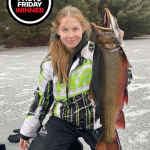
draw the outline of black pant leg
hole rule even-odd
[[[28,149],[29,150],[49,150],[47,146],[41,141],[39,134],[37,134],[37,135],[32,141]]]
[[[29,150],[67,150],[74,141],[79,137],[78,132],[78,130],[71,124],[67,122],[62,120],[62,119],[52,116],[51,116],[47,123],[46,122],[46,126],[45,124],[47,134],[43,136],[44,135],[39,132],[35,138],[33,140],[29,148]]]
[[[74,141],[69,148],[69,149],[66,150],[83,150],[83,145],[78,139]]]
[[[5,144],[0,144],[0,150],[6,150]]]

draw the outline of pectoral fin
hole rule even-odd
[[[124,94],[124,101],[126,104],[127,106],[128,104],[128,91],[129,90],[125,89]]]
[[[118,117],[116,124],[116,129],[125,129],[125,119],[123,111],[122,111]]]
[[[124,62],[128,69],[129,67],[130,69],[130,65],[125,51],[124,47],[122,47],[124,59]]]

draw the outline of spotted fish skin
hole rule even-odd
[[[93,38],[95,45],[95,49],[93,58],[92,75],[89,92],[89,98],[95,101],[99,107],[100,117],[101,123],[103,127],[103,133],[101,138],[98,142],[96,146],[96,150],[120,150],[120,145],[119,145],[115,129],[121,128],[125,129],[125,123],[124,114],[122,110],[125,100],[126,104],[128,102],[127,81],[127,68],[129,65],[126,55],[124,51],[123,42],[120,38],[115,36],[121,34],[118,27],[117,29],[113,26],[119,26],[110,13],[108,9],[106,9],[107,16],[107,20],[109,20],[109,23],[107,21],[107,26],[110,22],[112,28],[106,28],[97,26],[93,23],[91,23]],[[116,35],[115,31],[116,29],[118,33]]]

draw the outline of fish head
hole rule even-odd
[[[116,48],[116,44],[114,42],[115,40],[115,36],[113,30],[109,28],[106,28],[98,26],[93,23],[89,23],[91,24],[92,33],[92,36],[93,40],[96,45],[101,47],[105,49],[109,49]]]
[[[110,12],[108,8],[105,8],[104,23],[104,28],[107,28],[112,29],[115,36],[115,40],[114,42],[116,43],[116,47],[121,47],[122,50],[124,54],[124,58],[126,63],[126,65],[129,69],[130,64],[129,66],[129,63],[126,53],[123,40],[123,34],[122,36],[121,31],[118,25],[117,20]]]
[[[106,48],[105,46],[109,45],[110,43],[111,47],[113,45],[113,46],[113,47],[110,48],[115,48],[114,46],[117,46],[115,47],[121,46],[123,39],[121,34],[121,30],[119,28],[116,18],[110,13],[109,9],[105,8],[104,23],[103,27],[97,26],[93,23],[91,23],[91,25],[93,40],[94,42],[99,43],[101,41],[101,45],[102,44],[105,44],[104,48]],[[97,36],[99,36],[99,34],[101,35],[99,40],[101,40],[99,41],[96,40],[98,40]],[[114,45],[113,44],[114,43],[117,45]]]
[[[123,40],[123,35],[122,37],[121,31],[118,25],[116,18],[110,13],[109,9],[105,8],[104,23],[103,27],[98,26],[93,23],[89,24],[91,25],[92,35],[93,42],[98,46],[96,47],[101,47],[101,49],[110,50],[116,49],[116,48],[120,47],[123,52],[126,63],[126,66],[129,67],[129,62],[126,53]]]

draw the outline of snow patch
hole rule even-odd
[[[150,112],[150,110],[148,109],[144,109],[146,110],[140,110],[132,112],[127,113],[127,111],[125,115],[127,117],[136,117],[143,116],[145,114]]]
[[[134,84],[132,83],[129,87],[129,91],[131,92],[137,90],[145,88],[150,88],[150,83],[144,84]]]
[[[144,97],[143,100],[150,100],[150,96],[146,96],[148,97]]]
[[[134,133],[136,134],[136,135],[134,139],[135,140],[131,140],[130,138],[129,143],[135,144],[136,143],[145,143],[149,142],[148,138],[149,140],[148,136],[149,132],[145,131],[141,131],[139,132]]]
[[[27,69],[24,67],[6,67],[6,69],[17,70]]]

